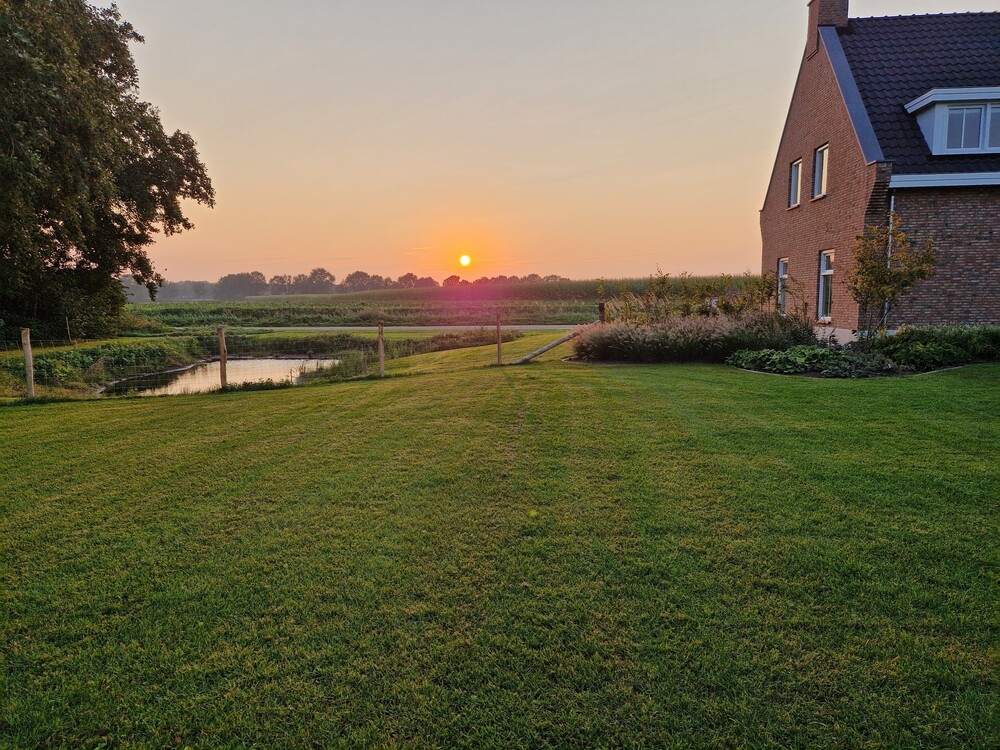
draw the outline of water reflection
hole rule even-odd
[[[121,395],[131,393],[143,396],[178,395],[188,393],[203,393],[220,389],[220,362],[202,362],[187,370],[159,373],[118,383],[104,391],[109,395]],[[270,380],[276,382],[295,382],[304,373],[313,372],[324,366],[336,364],[338,360],[326,359],[262,359],[240,360],[230,359],[227,364],[227,377],[229,385],[239,385]]]

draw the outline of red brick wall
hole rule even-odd
[[[945,188],[895,190],[895,209],[900,218],[901,228],[909,234],[912,242],[917,243],[928,237],[932,239],[938,252],[937,275],[919,285],[890,313],[890,324],[933,325],[955,323],[1000,323],[1000,187]]]
[[[801,286],[811,315],[817,315],[819,262],[821,251],[832,250],[836,252],[833,304],[832,327],[853,330],[858,326],[858,309],[844,287],[845,271],[853,265],[853,250],[857,236],[863,234],[866,223],[883,220],[885,209],[881,191],[873,189],[888,177],[887,168],[866,163],[825,50],[821,49],[803,61],[761,217],[763,247],[762,270],[776,271],[778,258],[789,257],[789,273]],[[814,150],[830,142],[827,197],[812,201],[813,163]],[[803,160],[802,198],[799,208],[788,209],[789,168],[796,159]]]

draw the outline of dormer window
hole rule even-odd
[[[948,116],[947,150],[952,151],[976,152],[1000,150],[1000,105],[983,105],[973,106],[950,106]]]
[[[984,106],[969,107],[965,106],[950,106],[948,110],[948,123],[947,146],[949,151],[962,150],[978,150],[982,148],[983,125],[985,118]]]
[[[935,89],[906,105],[907,111],[917,117],[918,123],[931,151],[935,155],[990,153],[1000,153],[1000,87],[969,89]]]

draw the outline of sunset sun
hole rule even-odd
[[[462,255],[459,260],[461,266],[466,267],[470,267],[472,260],[469,255]]]

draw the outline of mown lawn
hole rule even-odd
[[[0,747],[470,747],[1000,747],[998,684],[1000,366],[983,366],[920,377],[846,382],[764,376],[713,366],[593,367],[560,363],[555,355],[524,368],[488,368],[492,349],[432,354],[391,363],[390,379],[256,393],[0,407]],[[552,334],[517,340],[508,351],[529,351]]]

